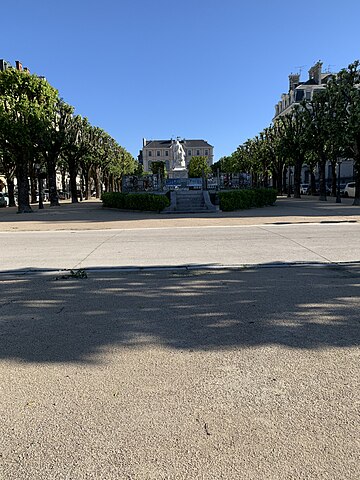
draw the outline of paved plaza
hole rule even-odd
[[[252,479],[317,479],[354,480],[359,478],[359,340],[359,288],[360,282],[359,207],[307,200],[280,199],[278,206],[225,215],[176,217],[105,210],[96,201],[19,216],[7,209],[0,211],[0,238],[5,247],[1,249],[0,298],[0,415],[0,477],[6,480],[159,479]],[[60,269],[62,261],[76,262],[82,250],[80,268],[85,268],[87,278],[77,278]],[[140,239],[148,246],[147,253],[154,253],[156,244],[161,254],[146,264]],[[31,240],[49,261],[42,264]],[[200,256],[203,248],[212,245],[212,256]],[[117,258],[117,265],[104,265],[104,258]],[[26,251],[34,263],[25,264]],[[128,249],[112,257],[120,246]],[[344,239],[345,249],[336,247]],[[268,253],[259,255],[266,245]],[[57,247],[45,247],[50,241]]]

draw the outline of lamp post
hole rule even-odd
[[[39,209],[44,209],[42,193],[42,184],[41,171],[40,164],[36,163],[35,166],[38,179],[38,184],[39,202]]]
[[[340,174],[341,164],[342,162],[339,158],[338,160],[338,185],[337,192],[336,203],[341,203],[340,186],[340,180],[341,182]]]

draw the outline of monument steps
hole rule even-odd
[[[216,212],[216,207],[211,204],[209,196],[207,191],[199,190],[178,190],[171,193],[171,206],[164,210],[164,213],[203,213]]]

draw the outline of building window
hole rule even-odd
[[[165,151],[165,156],[170,156],[167,154],[169,154],[168,150]]]
[[[197,151],[196,155],[199,156],[200,154],[200,150],[197,150]]]
[[[306,91],[306,100],[311,100],[311,92],[310,91]]]
[[[205,150],[205,156],[208,156],[208,150]]]
[[[166,168],[166,170],[169,171],[170,167],[170,162],[168,161],[165,162]]]
[[[160,154],[160,151],[157,151],[157,155],[159,158]]]
[[[191,150],[188,150],[188,156],[191,156]]]
[[[150,157],[152,156],[152,152],[150,150],[148,153],[149,158]]]

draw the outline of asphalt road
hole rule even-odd
[[[173,227],[72,231],[4,232],[0,233],[0,240],[2,247],[0,251],[0,271],[44,268],[60,269],[102,267],[135,267],[197,265],[228,265],[261,264],[280,262],[353,262],[360,261],[360,223],[337,223],[243,226],[231,226]]]

